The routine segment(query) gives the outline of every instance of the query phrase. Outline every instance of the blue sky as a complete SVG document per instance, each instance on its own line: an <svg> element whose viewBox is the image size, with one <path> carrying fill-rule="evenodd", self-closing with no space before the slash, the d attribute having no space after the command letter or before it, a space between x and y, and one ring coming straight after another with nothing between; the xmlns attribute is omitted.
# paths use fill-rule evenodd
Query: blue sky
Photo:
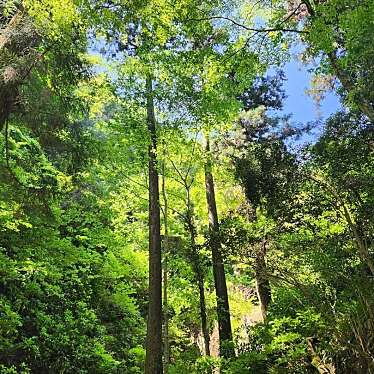
<svg viewBox="0 0 374 374"><path fill-rule="evenodd" d="M295 53L290 61L286 64L283 69L285 73L286 80L284 83L284 87L287 97L284 101L284 106L282 112L285 114L292 114L291 123L296 124L305 124L309 122L313 122L319 120L319 124L308 133L306 133L298 139L290 140L287 144L292 148L297 149L304 145L315 142L321 134L323 130L323 122L332 114L341 108L341 104L338 97L334 91L327 93L325 99L321 102L318 108L312 97L305 92L310 86L312 73L307 70L312 67L302 64L297 58Z"/></svg>
<svg viewBox="0 0 374 374"><path fill-rule="evenodd" d="M286 91L287 97L284 103L284 113L293 113L293 120L296 122L306 122L316 120L319 116L316 104L311 97L306 94L305 90L310 87L311 73L307 71L309 67L304 65L294 57L291 61L287 63L284 69L287 80L284 84L284 87ZM339 99L335 94L330 92L322 103L319 109L323 119L325 119L330 115L338 110L341 106Z"/></svg>

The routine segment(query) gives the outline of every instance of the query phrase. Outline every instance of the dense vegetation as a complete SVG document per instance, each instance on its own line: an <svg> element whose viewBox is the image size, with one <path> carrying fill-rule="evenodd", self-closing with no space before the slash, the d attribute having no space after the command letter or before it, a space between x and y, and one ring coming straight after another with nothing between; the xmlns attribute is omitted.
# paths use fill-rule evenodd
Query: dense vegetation
<svg viewBox="0 0 374 374"><path fill-rule="evenodd" d="M227 0L1 0L0 5L0 373L143 373L150 374L217 373L374 373L374 38L374 0ZM314 75L311 93L318 104L330 90L340 97L342 108L326 120L295 124L291 113L285 113L284 67L296 49Z"/></svg>

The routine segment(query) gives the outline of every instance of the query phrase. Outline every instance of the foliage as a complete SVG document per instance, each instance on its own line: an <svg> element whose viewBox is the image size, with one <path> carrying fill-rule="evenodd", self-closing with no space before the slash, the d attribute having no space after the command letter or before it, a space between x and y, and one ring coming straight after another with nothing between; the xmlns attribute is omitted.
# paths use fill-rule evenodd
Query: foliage
<svg viewBox="0 0 374 374"><path fill-rule="evenodd" d="M0 230L0 373L143 373L148 296L148 145L145 82L151 76L158 138L157 165L164 191L159 197L164 235L168 221L168 247L163 234L163 264L168 276L167 293L168 340L170 347L169 374L210 373L218 367L221 373L311 373L316 372L373 373L374 178L373 137L373 2L340 0L235 2L180 0L173 3L165 1L13 0L0 3ZM301 41L305 44L304 58L315 58L315 73L338 79L341 85L330 87L340 94L346 107L320 124L320 136L296 151L289 140L300 140L309 124L292 125L292 116L283 112L285 74L279 68L288 60L288 44ZM211 162L220 227L218 238L223 252L237 357L218 357L217 314L206 201L205 165ZM201 323L201 290L205 298L205 309L212 356L205 356ZM270 301L265 315L261 315L259 281L266 281ZM211 150L206 152L202 139L210 136Z"/></svg>

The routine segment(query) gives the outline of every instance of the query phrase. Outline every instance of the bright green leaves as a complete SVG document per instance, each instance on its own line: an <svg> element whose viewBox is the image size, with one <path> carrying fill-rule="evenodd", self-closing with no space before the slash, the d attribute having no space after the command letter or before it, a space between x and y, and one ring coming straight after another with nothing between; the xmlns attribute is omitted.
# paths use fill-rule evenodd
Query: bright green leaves
<svg viewBox="0 0 374 374"><path fill-rule="evenodd" d="M27 218L22 211L21 205L14 201L0 201L0 231L10 231L19 232L21 227L28 228L33 227L31 223Z"/></svg>
<svg viewBox="0 0 374 374"><path fill-rule="evenodd" d="M64 175L55 168L49 161L36 140L22 133L19 129L10 127L8 145L3 141L3 146L8 148L8 162L14 177L22 187L49 192L58 192L69 188L70 178Z"/></svg>
<svg viewBox="0 0 374 374"><path fill-rule="evenodd" d="M78 4L72 0L36 0L24 0L24 6L29 15L35 20L36 28L49 39L52 41L59 42L64 38L68 37L72 40L74 33L77 33L79 28L83 22L83 20L78 11Z"/></svg>

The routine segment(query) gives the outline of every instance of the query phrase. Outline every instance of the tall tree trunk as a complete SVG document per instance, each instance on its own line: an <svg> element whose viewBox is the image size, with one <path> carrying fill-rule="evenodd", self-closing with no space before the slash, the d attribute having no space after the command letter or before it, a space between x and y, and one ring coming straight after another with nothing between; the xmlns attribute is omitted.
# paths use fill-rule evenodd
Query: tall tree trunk
<svg viewBox="0 0 374 374"><path fill-rule="evenodd" d="M271 301L271 292L270 283L267 277L266 272L266 263L265 259L266 255L266 249L267 242L265 238L261 244L261 245L256 254L255 272L256 284L257 292L260 304L262 316L263 320L265 321L267 313L268 307Z"/></svg>
<svg viewBox="0 0 374 374"><path fill-rule="evenodd" d="M200 312L201 326L204 340L204 344L205 354L210 357L210 338L207 321L206 305L205 296L204 277L199 258L196 248L196 233L194 224L193 213L193 207L191 202L189 190L188 186L186 186L187 192L187 226L189 231L191 244L191 258L196 279L198 284L199 292L199 302Z"/></svg>
<svg viewBox="0 0 374 374"><path fill-rule="evenodd" d="M224 266L221 251L221 246L219 236L219 225L215 195L214 181L212 173L212 165L210 157L210 145L209 138L207 135L205 148L207 159L205 166L205 177L206 197L208 209L209 221L210 246L212 251L213 271L215 285L217 304L217 314L219 329L220 351L220 355L224 357L230 357L234 355L234 351L232 343L232 333L230 317L229 305L227 287Z"/></svg>
<svg viewBox="0 0 374 374"><path fill-rule="evenodd" d="M147 121L150 138L149 153L149 306L148 311L147 334L145 370L145 374L162 374L162 276L161 253L160 218L159 193L159 186L157 164L157 142L156 125L153 96L152 81L151 76L147 76L146 83L147 105Z"/></svg>
<svg viewBox="0 0 374 374"><path fill-rule="evenodd" d="M164 216L164 257L163 262L164 266L163 277L163 299L164 321L164 374L168 374L168 370L170 361L170 355L169 332L169 322L168 299L168 266L169 244L168 217L168 203L166 191L165 180L165 161L163 162L162 183L162 192L164 204L163 214Z"/></svg>

